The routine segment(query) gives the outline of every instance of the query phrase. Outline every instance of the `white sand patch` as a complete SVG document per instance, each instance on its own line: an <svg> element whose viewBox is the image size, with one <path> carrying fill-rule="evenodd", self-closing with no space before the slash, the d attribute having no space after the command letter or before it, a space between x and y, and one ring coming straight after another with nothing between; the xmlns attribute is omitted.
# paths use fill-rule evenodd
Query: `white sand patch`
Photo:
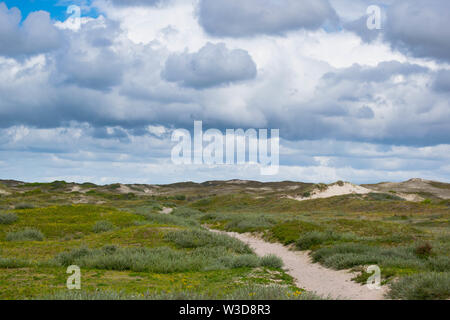
<svg viewBox="0 0 450 320"><path fill-rule="evenodd" d="M150 195L155 194L154 190L146 188L143 190L145 194L149 194Z"/></svg>
<svg viewBox="0 0 450 320"><path fill-rule="evenodd" d="M162 214L168 214L172 213L173 209L174 208L169 208L165 207L159 212Z"/></svg>
<svg viewBox="0 0 450 320"><path fill-rule="evenodd" d="M81 190L81 188L79 186L75 185L75 187L74 185L70 191L71 192L80 192Z"/></svg>
<svg viewBox="0 0 450 320"><path fill-rule="evenodd" d="M121 184L120 183L120 187L118 189L119 192L124 194L133 193L133 190L129 187L125 185Z"/></svg>
<svg viewBox="0 0 450 320"><path fill-rule="evenodd" d="M10 195L11 193L5 190L1 189L0 190L0 194L3 195Z"/></svg>
<svg viewBox="0 0 450 320"><path fill-rule="evenodd" d="M416 202L420 202L424 200L426 200L425 199L416 194L397 193L396 193L395 195L401 198L402 198L407 201Z"/></svg>
<svg viewBox="0 0 450 320"><path fill-rule="evenodd" d="M313 191L309 197L293 197L289 196L289 198L300 201L315 199L323 198L327 198L344 195L351 194L366 194L374 192L373 190L356 185L346 182L341 185L337 184L329 185L327 189L323 191L316 189Z"/></svg>

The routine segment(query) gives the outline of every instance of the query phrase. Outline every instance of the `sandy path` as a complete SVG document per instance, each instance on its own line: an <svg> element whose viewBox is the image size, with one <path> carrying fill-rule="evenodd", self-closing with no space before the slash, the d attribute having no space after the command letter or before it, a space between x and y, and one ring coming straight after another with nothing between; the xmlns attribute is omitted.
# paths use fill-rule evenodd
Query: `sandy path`
<svg viewBox="0 0 450 320"><path fill-rule="evenodd" d="M318 264L312 262L307 252L293 251L278 243L270 243L248 234L242 234L230 232L222 232L238 239L248 244L258 255L263 256L268 254L272 254L276 255L282 259L288 274L294 278L297 286L300 287L324 297L329 297L335 299L368 300L381 300L387 288L383 287L379 290L369 290L367 286L356 283L350 280L356 275L344 270L338 271L325 268ZM210 230L216 233L220 231Z"/></svg>

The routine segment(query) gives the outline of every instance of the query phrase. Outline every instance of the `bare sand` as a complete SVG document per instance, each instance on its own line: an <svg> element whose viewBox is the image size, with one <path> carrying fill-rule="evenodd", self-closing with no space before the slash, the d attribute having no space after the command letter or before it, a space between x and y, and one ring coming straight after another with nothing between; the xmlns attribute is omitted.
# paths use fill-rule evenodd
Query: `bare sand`
<svg viewBox="0 0 450 320"><path fill-rule="evenodd" d="M168 214L172 213L173 209L174 208L169 208L165 207L159 212L162 214Z"/></svg>
<svg viewBox="0 0 450 320"><path fill-rule="evenodd" d="M366 285L362 285L352 281L356 274L346 270L342 270L338 271L325 268L318 264L312 262L307 252L293 251L278 243L269 243L250 234L242 234L230 232L223 232L212 230L211 231L216 232L225 233L246 243L260 256L271 254L278 256L283 260L287 273L293 277L297 286L311 292L315 292L319 296L342 300L383 300L387 287L382 287L378 290L370 290Z"/></svg>
<svg viewBox="0 0 450 320"><path fill-rule="evenodd" d="M5 190L1 189L0 190L0 194L3 195L10 195L11 193Z"/></svg>
<svg viewBox="0 0 450 320"><path fill-rule="evenodd" d="M342 185L335 184L328 186L327 190L321 191L317 189L312 192L311 196L307 197L289 197L299 201L309 200L313 199L326 198L343 195L352 194L367 194L373 192L373 190L346 182Z"/></svg>

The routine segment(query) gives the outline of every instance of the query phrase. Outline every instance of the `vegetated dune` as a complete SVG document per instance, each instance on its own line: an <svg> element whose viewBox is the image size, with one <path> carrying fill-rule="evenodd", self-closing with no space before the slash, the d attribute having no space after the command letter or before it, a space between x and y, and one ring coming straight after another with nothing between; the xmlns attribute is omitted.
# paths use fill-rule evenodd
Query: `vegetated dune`
<svg viewBox="0 0 450 320"><path fill-rule="evenodd" d="M450 199L450 184L434 181L416 178L407 181L398 183L394 182L384 182L376 184L372 184L362 185L364 187L380 192L393 193L399 196L420 197L420 199L429 198L433 197L443 199Z"/></svg>

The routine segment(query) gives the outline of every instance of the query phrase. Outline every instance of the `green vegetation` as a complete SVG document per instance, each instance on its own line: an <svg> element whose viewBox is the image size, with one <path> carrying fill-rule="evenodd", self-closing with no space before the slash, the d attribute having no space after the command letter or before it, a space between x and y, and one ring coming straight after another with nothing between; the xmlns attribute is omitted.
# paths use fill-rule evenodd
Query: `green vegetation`
<svg viewBox="0 0 450 320"><path fill-rule="evenodd" d="M9 232L6 236L6 241L40 241L44 240L44 236L40 230L28 228L26 229L14 232Z"/></svg>
<svg viewBox="0 0 450 320"><path fill-rule="evenodd" d="M93 227L93 232L98 233L100 233L110 231L114 229L115 228L114 224L109 221L97 221Z"/></svg>
<svg viewBox="0 0 450 320"><path fill-rule="evenodd" d="M12 224L18 220L18 218L16 214L12 213L0 213L0 224L7 225L8 225Z"/></svg>
<svg viewBox="0 0 450 320"><path fill-rule="evenodd" d="M431 273L422 273L416 274L402 278L398 281L393 283L391 286L391 290L389 296L393 299L421 300L436 299L448 300L450 296L450 272L439 273L433 272Z"/></svg>
<svg viewBox="0 0 450 320"><path fill-rule="evenodd" d="M45 295L38 298L45 300L218 300L216 299L225 300L319 300L320 298L310 293L298 290L293 292L285 287L277 285L261 286L263 285L255 285L240 288L231 293L224 295L219 293L201 294L190 291L167 292L157 293L148 292L142 295L132 295L124 292L108 291L87 292L83 291L60 291L50 295Z"/></svg>
<svg viewBox="0 0 450 320"><path fill-rule="evenodd" d="M414 202L404 201L394 192L339 196L330 198L299 201L289 199L286 195L298 197L309 195L316 189L325 190L328 186L321 184L238 182L183 183L156 187L149 193L144 185L130 185L123 189L121 185L99 186L89 183L78 185L62 181L57 182L25 184L5 182L2 188L8 192L0 195L0 299L297 299L312 299L317 298L295 287L292 279L283 270L282 260L274 256L257 257L246 244L220 233L208 231L204 226L214 229L244 233L253 232L269 241L290 245L293 250L308 250L313 260L327 267L337 269L352 269L360 273L354 280L363 284L369 275L364 271L366 266L375 264L381 267L382 283L390 287L389 297L395 299L450 299L450 201L426 195L432 201ZM80 265L82 272L82 292L66 291L66 267L72 264ZM163 208L174 208L170 214L163 214ZM447 184L436 184L443 193Z"/></svg>
<svg viewBox="0 0 450 320"><path fill-rule="evenodd" d="M20 185L20 192L0 196L0 207L11 212L0 216L0 299L155 299L174 299L202 297L206 299L231 298L248 292L250 298L263 295L289 299L295 293L299 296L308 297L307 293L294 286L292 278L283 271L280 259L271 256L257 257L247 245L233 238L203 229L198 219L203 213L197 210L177 205L187 199L180 196L171 197L105 195L109 192L120 192L120 188L113 187L108 191L108 186L92 189L96 185L79 186L86 193L72 192L72 184L64 183ZM75 292L66 290L66 267L74 264L81 267L82 281L82 292ZM162 208L175 208L172 214L161 214ZM73 204L73 200L89 199L87 204ZM33 191L37 186L41 192Z"/></svg>

